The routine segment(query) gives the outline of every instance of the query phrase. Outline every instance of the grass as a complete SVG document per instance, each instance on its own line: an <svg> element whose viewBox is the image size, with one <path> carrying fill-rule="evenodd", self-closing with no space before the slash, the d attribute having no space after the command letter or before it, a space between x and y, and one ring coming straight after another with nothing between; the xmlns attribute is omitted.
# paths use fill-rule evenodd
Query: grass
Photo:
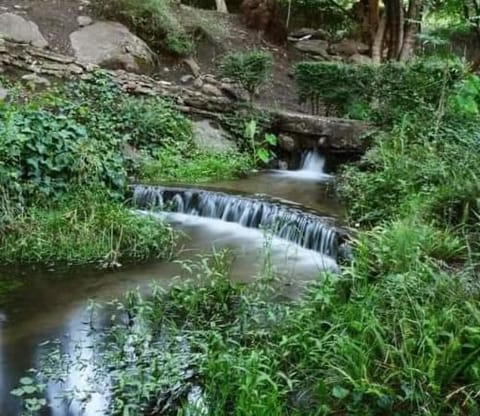
<svg viewBox="0 0 480 416"><path fill-rule="evenodd" d="M79 189L74 193L67 194L57 202L50 204L39 204L30 207L10 219L0 240L0 264L35 264L61 266L91 264L112 267L119 266L121 262L140 261L152 258L169 258L173 245L173 236L169 228L155 220L137 216L121 203L113 200L103 192Z"/></svg>
<svg viewBox="0 0 480 416"><path fill-rule="evenodd" d="M180 182L195 183L219 180L233 179L245 173L253 167L252 159L247 155L234 151L223 152L208 150L200 150L192 147L187 155L175 145L173 146L164 146L156 152L153 158L149 158L143 161L139 168L139 180L142 182L152 184L163 182Z"/></svg>

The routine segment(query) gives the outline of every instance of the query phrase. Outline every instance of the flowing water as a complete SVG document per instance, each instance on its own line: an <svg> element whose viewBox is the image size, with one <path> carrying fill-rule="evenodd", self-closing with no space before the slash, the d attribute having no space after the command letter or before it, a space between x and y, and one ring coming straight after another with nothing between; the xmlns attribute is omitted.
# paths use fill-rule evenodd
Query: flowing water
<svg viewBox="0 0 480 416"><path fill-rule="evenodd" d="M136 187L133 191L133 201L139 215L153 215L169 222L184 235L179 242L179 259L189 260L212 249L229 248L235 255L232 270L232 279L247 283L259 275L265 260L266 246L272 266L285 280L278 289L286 296L298 296L303 282L318 278L323 269L337 270L335 256L338 240L334 225L341 219L341 208L329 194L327 181L330 177L323 173L323 161L319 155L313 153L305 156L302 168L295 172L265 172L243 179L212 184L198 188L160 187ZM39 361L39 344L50 339L59 339L64 352L74 352L89 362L89 342L87 301L92 298L98 303L122 296L128 289L138 288L148 295L151 282L168 287L174 277L182 274L181 266L175 262L155 262L122 268L118 271L93 271L89 270L61 271L0 270L0 278L14 278L26 282L0 313L0 416L19 415L18 405L9 393L28 369L37 366ZM84 414L78 406L55 398L63 388L85 387L86 377L93 369L87 364L82 374L69 373L64 386L50 386L47 395L53 407L43 414L59 416L99 415L105 403L105 396L95 394L89 399Z"/></svg>

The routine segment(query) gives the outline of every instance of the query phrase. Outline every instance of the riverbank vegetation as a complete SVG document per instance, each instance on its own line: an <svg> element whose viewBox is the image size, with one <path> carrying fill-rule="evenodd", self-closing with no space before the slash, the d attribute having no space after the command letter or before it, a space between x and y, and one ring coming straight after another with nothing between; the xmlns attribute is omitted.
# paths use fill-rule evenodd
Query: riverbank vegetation
<svg viewBox="0 0 480 416"><path fill-rule="evenodd" d="M0 263L5 264L20 264L33 263L46 266L59 266L91 263L114 267L125 261L142 260L167 256L172 248L172 232L160 222L136 217L125 202L129 196L128 184L137 179L157 183L161 181L184 181L232 178L252 168L251 157L235 151L224 153L198 148L195 143L190 121L175 110L169 101L153 98L134 98L121 93L105 74L98 73L83 81L53 88L44 92L30 92L20 86L11 86L11 100L0 105L0 184L1 188L0 241Z"/></svg>

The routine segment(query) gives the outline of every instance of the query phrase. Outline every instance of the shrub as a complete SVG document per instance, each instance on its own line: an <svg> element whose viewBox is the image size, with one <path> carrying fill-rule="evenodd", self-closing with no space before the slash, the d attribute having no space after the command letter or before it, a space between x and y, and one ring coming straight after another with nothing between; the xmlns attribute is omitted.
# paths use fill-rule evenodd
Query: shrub
<svg viewBox="0 0 480 416"><path fill-rule="evenodd" d="M246 89L250 95L251 101L256 91L267 79L273 67L273 56L268 52L260 50L252 50L245 52L234 52L226 54L221 60L220 67L223 76L230 78L239 83L242 87Z"/></svg>
<svg viewBox="0 0 480 416"><path fill-rule="evenodd" d="M174 141L181 143L192 144L192 129L190 120L174 109L168 101L158 98L141 98L123 97L119 103L116 116L118 120L120 132L125 135L127 142L137 148L154 149L166 143L170 143Z"/></svg>
<svg viewBox="0 0 480 416"><path fill-rule="evenodd" d="M126 184L126 174L121 153L121 140L114 135L99 131L100 127L94 132L90 131L87 126L77 121L68 113L58 113L28 105L24 107L11 106L0 110L0 117L3 121L0 125L0 187L12 197L23 195L28 196L39 192L45 195L50 195L67 190L70 185L79 186L95 182L115 191L121 191Z"/></svg>
<svg viewBox="0 0 480 416"><path fill-rule="evenodd" d="M187 33L175 15L173 0L103 0L93 2L94 9L97 14L105 18L120 21L132 29L137 35L143 39L153 48L157 50L165 50L174 54L182 56L190 55L194 50L195 46L194 41L191 35Z"/></svg>

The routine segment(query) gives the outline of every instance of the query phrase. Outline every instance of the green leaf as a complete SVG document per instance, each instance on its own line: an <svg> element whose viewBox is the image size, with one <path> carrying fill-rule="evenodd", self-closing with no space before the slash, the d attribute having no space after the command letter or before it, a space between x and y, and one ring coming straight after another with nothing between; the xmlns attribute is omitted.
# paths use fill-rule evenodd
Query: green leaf
<svg viewBox="0 0 480 416"><path fill-rule="evenodd" d="M34 383L34 380L32 378L28 377L24 377L20 379L20 383L24 385L30 385Z"/></svg>
<svg viewBox="0 0 480 416"><path fill-rule="evenodd" d="M342 399L346 398L349 394L350 392L349 390L337 385L333 387L332 392L333 397L337 398L338 399Z"/></svg>
<svg viewBox="0 0 480 416"><path fill-rule="evenodd" d="M27 394L32 394L36 392L36 387L32 385L27 385L23 387L23 391Z"/></svg>
<svg viewBox="0 0 480 416"><path fill-rule="evenodd" d="M266 163L269 161L270 157L270 153L266 149L262 148L257 151L257 156L262 162Z"/></svg>
<svg viewBox="0 0 480 416"><path fill-rule="evenodd" d="M17 388L13 390L10 393L10 394L15 396L20 397L24 395L24 390L21 388Z"/></svg>
<svg viewBox="0 0 480 416"><path fill-rule="evenodd" d="M265 142L273 146L277 145L277 137L273 134L266 134L265 137Z"/></svg>

